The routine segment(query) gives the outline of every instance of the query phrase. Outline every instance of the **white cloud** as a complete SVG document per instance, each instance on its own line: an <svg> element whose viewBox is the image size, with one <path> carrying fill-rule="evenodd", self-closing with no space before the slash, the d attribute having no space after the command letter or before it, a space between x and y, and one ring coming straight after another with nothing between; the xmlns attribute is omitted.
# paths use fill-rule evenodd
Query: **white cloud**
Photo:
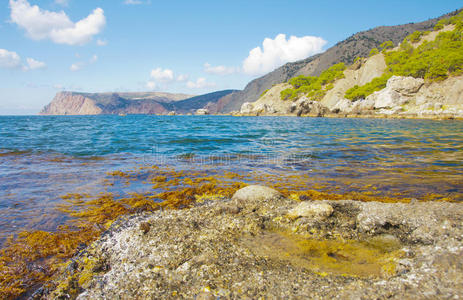
<svg viewBox="0 0 463 300"><path fill-rule="evenodd" d="M98 56L97 55L93 55L91 59L90 58L90 63L94 63L98 60Z"/></svg>
<svg viewBox="0 0 463 300"><path fill-rule="evenodd" d="M146 84L146 88L150 90L152 90L156 89L157 86L155 82L153 81L148 81Z"/></svg>
<svg viewBox="0 0 463 300"><path fill-rule="evenodd" d="M105 40L97 39L96 44L99 46L106 46L108 42Z"/></svg>
<svg viewBox="0 0 463 300"><path fill-rule="evenodd" d="M91 40L93 36L99 34L103 29L106 23L103 9L97 8L89 15L85 18L75 23L71 21L67 15L63 11L57 12L53 12L39 8L37 5L30 5L27 0L9 0L11 11L11 21L15 23L20 27L24 29L29 37L35 40L49 39L58 44L79 45L85 44Z"/></svg>
<svg viewBox="0 0 463 300"><path fill-rule="evenodd" d="M4 49L0 49L0 68L7 68L11 69L20 68L21 66L21 59L19 55L15 52L6 50Z"/></svg>
<svg viewBox="0 0 463 300"><path fill-rule="evenodd" d="M70 70L74 72L80 70L86 66L94 63L98 61L98 57L97 55L93 55L88 61L88 62L83 61L77 62L73 64L70 66ZM76 57L80 58L80 55L76 55Z"/></svg>
<svg viewBox="0 0 463 300"><path fill-rule="evenodd" d="M17 69L21 69L24 71L46 68L46 63L36 60L32 58L26 58L27 65L23 65L21 58L17 53L13 51L9 51L5 49L0 49L0 68Z"/></svg>
<svg viewBox="0 0 463 300"><path fill-rule="evenodd" d="M183 82L188 80L189 76L184 74L181 74L177 76L176 80L180 82Z"/></svg>
<svg viewBox="0 0 463 300"><path fill-rule="evenodd" d="M74 72L77 71L78 71L83 67L82 63L75 63L70 66L70 70Z"/></svg>
<svg viewBox="0 0 463 300"><path fill-rule="evenodd" d="M322 51L323 47L327 42L323 38L312 36L308 36L300 37L292 36L287 40L285 34L278 34L275 39L265 38L261 47L257 47L251 50L248 57L243 61L243 71L248 74L253 75L260 75L269 72L286 63L295 61L306 58Z"/></svg>
<svg viewBox="0 0 463 300"><path fill-rule="evenodd" d="M151 71L150 75L153 79L165 82L169 82L174 80L174 74L172 70L168 69L156 68Z"/></svg>
<svg viewBox="0 0 463 300"><path fill-rule="evenodd" d="M221 65L217 66L213 66L208 63L205 63L204 66L204 70L206 73L218 75L228 75L236 73L240 71L239 68L235 67L228 67Z"/></svg>
<svg viewBox="0 0 463 300"><path fill-rule="evenodd" d="M68 6L69 2L69 0L55 0L54 2L59 5L66 6Z"/></svg>
<svg viewBox="0 0 463 300"><path fill-rule="evenodd" d="M201 77L194 82L192 81L188 81L186 84L187 87L193 89L198 89L202 88L211 87L215 86L215 83L209 82L207 82L205 78Z"/></svg>
<svg viewBox="0 0 463 300"><path fill-rule="evenodd" d="M38 61L32 58L27 58L26 60L28 65L28 69L33 70L38 69L42 69L46 68L46 64L44 62Z"/></svg>

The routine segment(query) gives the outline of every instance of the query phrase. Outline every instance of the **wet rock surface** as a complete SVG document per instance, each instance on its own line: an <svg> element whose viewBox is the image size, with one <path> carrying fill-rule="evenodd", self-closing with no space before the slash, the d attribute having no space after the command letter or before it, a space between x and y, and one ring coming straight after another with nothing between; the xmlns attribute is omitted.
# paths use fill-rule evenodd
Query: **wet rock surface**
<svg viewBox="0 0 463 300"><path fill-rule="evenodd" d="M307 298L329 298L348 299L371 298L379 299L390 298L440 298L455 299L463 295L463 204L427 202L389 204L376 202L338 201L296 201L284 198L272 190L254 186L238 193L231 199L205 201L190 209L180 210L167 210L124 217L115 222L103 236L74 259L65 273L61 274L48 298L70 297L80 299L142 299L167 298L212 299L257 298L261 297L294 299ZM253 198L256 190L271 196Z"/></svg>

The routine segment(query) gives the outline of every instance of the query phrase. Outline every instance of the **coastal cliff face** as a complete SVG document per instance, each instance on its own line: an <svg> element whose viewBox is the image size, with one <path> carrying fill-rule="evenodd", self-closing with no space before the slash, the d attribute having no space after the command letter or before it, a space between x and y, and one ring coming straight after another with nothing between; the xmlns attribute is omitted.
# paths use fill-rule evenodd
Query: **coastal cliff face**
<svg viewBox="0 0 463 300"><path fill-rule="evenodd" d="M288 81L289 79L299 75L304 75L317 76L323 71L334 64L342 62L348 65L352 64L356 57L367 57L371 49L379 47L384 41L391 41L395 44L399 43L407 36L416 31L425 31L432 30L438 21L457 14L459 12L454 12L437 18L418 23L412 23L395 26L382 26L355 34L345 40L338 43L323 53L296 62L288 63L274 71L252 81L246 86L244 90L234 93L229 101L222 106L220 112L225 113L235 111L239 111L243 103L256 101L265 90L272 88L273 85Z"/></svg>
<svg viewBox="0 0 463 300"><path fill-rule="evenodd" d="M198 96L194 96L183 94L175 94L154 92L150 93L89 93L61 92L57 93L51 103L45 106L40 113L42 115L86 115L109 114L165 114L188 113L193 113L197 110L209 107L214 107L215 103L224 97L234 92L233 90L225 90Z"/></svg>
<svg viewBox="0 0 463 300"><path fill-rule="evenodd" d="M171 101L181 100L189 97L189 95L160 93L125 93L121 95L116 93L103 93L99 94L64 92L58 92L51 103L45 106L40 113L42 115L85 115L108 114L120 114L118 113L133 114L147 113L160 114L167 113L168 111L165 104Z"/></svg>
<svg viewBox="0 0 463 300"><path fill-rule="evenodd" d="M102 111L102 109L96 105L95 101L89 98L85 97L81 95L75 95L69 92L61 92L56 95L50 104L46 105L39 114L46 115L65 115L70 114L87 115L100 114Z"/></svg>
<svg viewBox="0 0 463 300"><path fill-rule="evenodd" d="M368 59L360 58L354 63L345 69L341 78L333 80L330 87L320 90L325 93L321 99L314 99L309 96L302 94L295 98L283 99L281 92L287 89L295 89L290 83L283 83L275 85L261 96L257 101L244 103L241 107L239 114L244 115L279 115L338 116L342 117L349 116L367 116L425 118L463 118L463 74L452 74L441 80L426 80L409 76L392 76L386 61L386 52L371 55ZM362 87L385 76L387 80L383 88L359 99L346 99L348 91L355 87ZM417 49L424 43L434 42L439 33L449 33L456 28L452 25L447 25L442 29L424 34L421 40L410 44L413 49ZM401 47L396 47L390 51L397 51Z"/></svg>

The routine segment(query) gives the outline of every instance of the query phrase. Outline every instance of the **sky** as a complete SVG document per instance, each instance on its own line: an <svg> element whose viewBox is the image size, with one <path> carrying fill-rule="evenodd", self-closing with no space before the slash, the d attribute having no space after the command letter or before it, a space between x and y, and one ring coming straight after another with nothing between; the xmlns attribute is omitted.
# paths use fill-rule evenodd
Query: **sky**
<svg viewBox="0 0 463 300"><path fill-rule="evenodd" d="M60 91L102 92L141 91L161 91L197 95L222 89L243 89L248 82L271 71L287 62L299 60L323 51L357 32L383 25L395 25L427 20L463 7L463 1L407 0L374 1L294 0L281 1L265 0L202 1L110 0L0 0L0 115L13 114L36 114Z"/></svg>

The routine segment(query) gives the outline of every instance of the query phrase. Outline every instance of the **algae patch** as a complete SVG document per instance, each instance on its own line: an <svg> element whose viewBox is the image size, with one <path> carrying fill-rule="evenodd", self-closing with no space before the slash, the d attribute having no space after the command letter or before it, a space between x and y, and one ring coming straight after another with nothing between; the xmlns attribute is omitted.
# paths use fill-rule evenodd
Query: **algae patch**
<svg viewBox="0 0 463 300"><path fill-rule="evenodd" d="M395 274L396 259L401 257L400 244L396 244L393 248L389 243L385 248L378 240L374 243L363 241L336 239L327 239L319 240L308 236L293 234L285 232L275 232L269 231L257 236L244 238L244 245L252 252L256 255L290 264L295 267L307 269L320 275L325 276L329 274L364 278L373 277L387 278Z"/></svg>

